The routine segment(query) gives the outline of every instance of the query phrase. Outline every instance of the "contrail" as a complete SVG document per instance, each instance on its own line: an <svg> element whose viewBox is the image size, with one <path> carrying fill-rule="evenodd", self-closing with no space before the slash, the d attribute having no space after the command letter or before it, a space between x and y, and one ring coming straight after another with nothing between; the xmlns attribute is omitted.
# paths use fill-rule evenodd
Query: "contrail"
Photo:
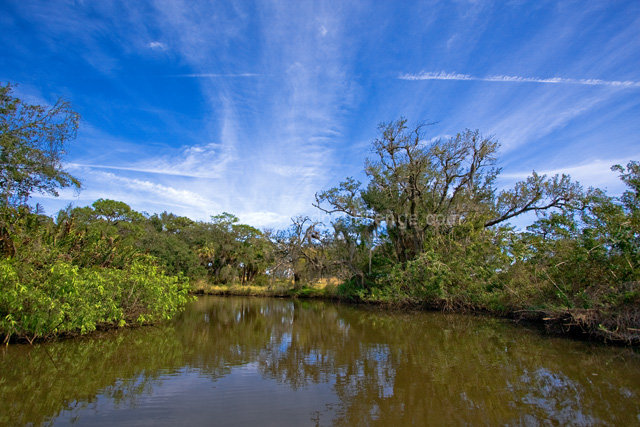
<svg viewBox="0 0 640 427"><path fill-rule="evenodd" d="M397 77L402 80L445 80L468 81L508 82L525 82L551 84L569 84L594 86L633 87L640 87L640 82L634 81L612 81L597 79L580 79L555 77L551 78L540 78L502 75L496 75L484 77L480 77L464 74L440 72L423 72L418 74L402 74Z"/></svg>

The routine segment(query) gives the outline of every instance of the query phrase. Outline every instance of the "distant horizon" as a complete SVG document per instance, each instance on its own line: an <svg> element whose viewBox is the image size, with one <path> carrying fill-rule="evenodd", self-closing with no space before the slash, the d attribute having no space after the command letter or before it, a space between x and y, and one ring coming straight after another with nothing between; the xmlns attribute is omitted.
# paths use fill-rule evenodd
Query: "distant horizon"
<svg viewBox="0 0 640 427"><path fill-rule="evenodd" d="M15 94L29 102L49 105L62 96L82 117L77 139L69 143L65 169L83 181L83 191L63 190L58 198L34 196L50 216L68 204L84 207L101 198L123 201L136 210L152 214L166 211L201 221L225 211L238 216L241 222L260 228L285 228L293 215L324 216L311 205L315 193L332 187L350 175L365 182L363 167L379 123L406 117L410 124L429 120L428 137L448 137L469 127L502 143L497 164L504 169L497 186L506 187L535 171L541 174L567 173L585 187L595 186L617 195L624 187L610 166L640 159L640 2L538 2L512 4L499 7L488 1L460 1L443 4L435 2L273 2L224 4L178 1L150 4L107 2L88 3L7 1L0 6L0 39L4 47L0 59L0 82L16 84Z"/></svg>

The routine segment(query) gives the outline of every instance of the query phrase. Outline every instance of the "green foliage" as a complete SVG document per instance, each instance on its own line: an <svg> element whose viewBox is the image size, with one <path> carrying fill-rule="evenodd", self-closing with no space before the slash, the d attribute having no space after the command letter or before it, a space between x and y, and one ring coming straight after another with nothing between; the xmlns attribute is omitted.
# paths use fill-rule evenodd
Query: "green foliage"
<svg viewBox="0 0 640 427"><path fill-rule="evenodd" d="M380 137L373 142L373 150L377 157L367 162L365 170L370 182L363 188L356 180L348 179L339 186L316 195L316 206L328 213L342 213L342 217L333 222L335 233L331 252L347 269L347 279L337 291L345 298L376 302L421 304L446 309L485 310L501 314L530 311L553 313L592 310L590 316L580 315L580 324L591 330L601 327L594 319L604 319L607 331L626 331L627 336L640 327L640 309L637 303L640 290L640 163L613 166L629 189L619 198L610 197L601 190L591 189L585 193L580 186L565 175L548 178L535 173L512 188L498 192L493 184L500 171L494 167L497 143L481 137L478 132L467 131L445 141L425 142L421 125L409 132L405 119L380 126ZM518 232L503 223L525 212L535 212L539 219L525 232Z"/></svg>
<svg viewBox="0 0 640 427"><path fill-rule="evenodd" d="M479 132L467 130L449 139L429 140L424 133L424 124L409 130L406 119L402 118L395 122L380 124L379 137L372 142L374 158L367 160L365 170L369 183L362 189L360 183L350 178L341 183L339 187L316 194L316 206L327 213L341 213L359 221L365 219L373 222L374 227L385 228L395 260L404 263L418 257L432 234L452 233L455 226L465 222L488 227L495 226L524 213L532 211L538 212L570 205L581 193L580 187L566 176L548 178L534 173L524 181L516 183L513 188L498 192L494 183L500 172L495 166L498 143L490 138L483 138Z"/></svg>
<svg viewBox="0 0 640 427"><path fill-rule="evenodd" d="M7 341L12 335L30 340L65 333L84 333L92 331L101 326L135 324L154 322L172 317L187 300L188 282L181 277L164 275L153 263L152 259L143 257L135 259L126 269L100 268L82 268L63 261L38 268L10 259L0 260L0 330Z"/></svg>
<svg viewBox="0 0 640 427"><path fill-rule="evenodd" d="M31 194L35 191L57 196L57 188L73 186L79 188L81 183L62 169L62 158L65 142L74 138L78 127L79 115L73 111L67 102L59 100L51 107L28 104L12 95L12 85L0 85L0 203L4 206L17 206L25 204Z"/></svg>
<svg viewBox="0 0 640 427"><path fill-rule="evenodd" d="M196 249L201 244L202 234L197 223L187 218L163 212L163 214L150 216L142 225L143 229L141 237L136 240L136 247L144 252L154 256L163 266L168 274L175 275L181 273L188 277L193 281L206 277L206 269L202 264Z"/></svg>
<svg viewBox="0 0 640 427"><path fill-rule="evenodd" d="M107 200L98 200L90 207L66 209L59 213L56 222L46 216L31 212L27 207L5 207L2 212L14 254L0 259L0 331L6 342L12 337L32 340L68 333L87 333L99 327L121 326L154 322L172 317L187 302L188 280L181 272L168 276L156 258L142 253L138 241L144 235L146 218L123 203Z"/></svg>

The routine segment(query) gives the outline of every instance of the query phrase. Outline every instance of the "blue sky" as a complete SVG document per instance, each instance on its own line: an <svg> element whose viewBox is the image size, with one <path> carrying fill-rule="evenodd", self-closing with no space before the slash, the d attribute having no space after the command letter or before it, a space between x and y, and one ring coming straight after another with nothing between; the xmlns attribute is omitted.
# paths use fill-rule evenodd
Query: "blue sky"
<svg viewBox="0 0 640 427"><path fill-rule="evenodd" d="M447 136L471 127L500 141L501 186L506 186L534 171L542 173L568 172L585 185L605 187L614 194L622 189L609 166L640 157L640 1L563 2L413 1L209 1L0 1L0 81L18 83L17 94L33 102L52 103L60 96L70 101L83 118L77 140L68 145L67 170L82 179L84 188L79 194L64 190L58 199L36 197L50 214L69 203L86 205L101 197L123 200L136 209L151 213L166 210L200 220L226 210L239 216L243 222L262 227L285 226L295 214L319 215L311 205L314 193L334 185L347 176L362 178L362 168L378 123L406 116L410 122L437 121L429 130L430 136Z"/></svg>

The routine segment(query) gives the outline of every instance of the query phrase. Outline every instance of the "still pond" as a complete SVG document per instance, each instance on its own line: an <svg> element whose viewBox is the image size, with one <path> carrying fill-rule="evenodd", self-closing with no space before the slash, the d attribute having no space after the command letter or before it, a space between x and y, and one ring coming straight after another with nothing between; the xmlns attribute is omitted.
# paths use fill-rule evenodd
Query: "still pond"
<svg viewBox="0 0 640 427"><path fill-rule="evenodd" d="M203 296L191 303L180 317L161 325L99 333L86 337L32 345L16 345L0 348L0 425L109 425L439 425L447 424L530 425L564 424L587 425L632 425L640 423L640 355L637 351L555 337L499 319L432 312L397 312L318 301Z"/></svg>

